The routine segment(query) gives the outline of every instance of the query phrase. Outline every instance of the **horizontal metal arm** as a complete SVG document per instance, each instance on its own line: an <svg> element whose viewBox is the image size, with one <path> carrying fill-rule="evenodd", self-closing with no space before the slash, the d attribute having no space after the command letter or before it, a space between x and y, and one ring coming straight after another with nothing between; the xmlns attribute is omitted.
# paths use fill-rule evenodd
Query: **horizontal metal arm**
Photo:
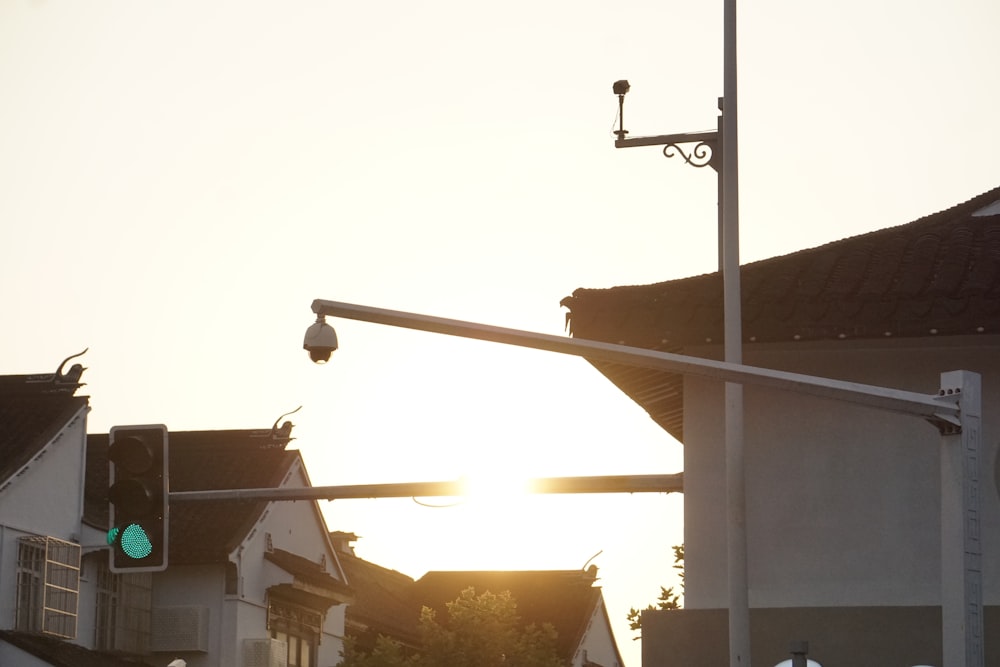
<svg viewBox="0 0 1000 667"><path fill-rule="evenodd" d="M330 316L525 347L578 356L594 361L601 361L711 378L727 382L765 386L820 397L957 424L959 409L956 397L926 394L737 364L628 346L493 326L432 316L317 299L312 304L312 311L320 316Z"/></svg>
<svg viewBox="0 0 1000 667"><path fill-rule="evenodd" d="M631 138L619 139L614 142L616 148L655 146L701 142L707 143L716 141L719 132L712 130L708 131L703 131Z"/></svg>
<svg viewBox="0 0 1000 667"><path fill-rule="evenodd" d="M470 483L466 480L454 481L395 483L356 485L284 488L228 489L193 491L169 492L169 502L200 501L259 501L328 500L415 497L438 497L467 495L470 491ZM547 494L638 493L667 493L683 491L683 473L656 475L634 475L539 478L530 480L526 488L530 493Z"/></svg>

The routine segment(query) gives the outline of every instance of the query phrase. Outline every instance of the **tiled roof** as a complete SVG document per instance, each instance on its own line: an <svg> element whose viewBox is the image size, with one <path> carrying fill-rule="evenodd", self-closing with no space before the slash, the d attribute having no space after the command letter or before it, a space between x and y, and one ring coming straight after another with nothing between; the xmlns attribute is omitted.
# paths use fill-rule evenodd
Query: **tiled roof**
<svg viewBox="0 0 1000 667"><path fill-rule="evenodd" d="M265 559L274 563L290 574L294 575L295 579L308 586L319 594L327 595L332 598L347 600L350 596L351 589L342 581L334 577L326 570L336 564L317 563L297 554L280 549L274 549L265 553Z"/></svg>
<svg viewBox="0 0 1000 667"><path fill-rule="evenodd" d="M413 579L399 572L385 568L357 557L351 550L340 550L337 555L354 595L354 602L348 606L346 617L349 633L358 638L361 650L370 651L378 634L389 636L409 647L416 647L419 643L417 624L422 604L415 596L415 583Z"/></svg>
<svg viewBox="0 0 1000 667"><path fill-rule="evenodd" d="M1000 332L1000 191L999 187L952 208L900 226L884 229L741 267L742 332L745 343L973 335ZM714 273L650 285L577 290L563 301L574 337L675 352L690 346L723 342L722 275ZM594 365L648 411L653 419L681 441L683 437L683 382L677 375L606 364Z"/></svg>
<svg viewBox="0 0 1000 667"><path fill-rule="evenodd" d="M405 575L356 557L352 549L340 546L338 556L355 598L346 611L348 632L358 639L361 650L370 650L378 634L389 636L410 647L418 647L420 642L418 623L422 607L427 606L437 611L438 620L446 619L446 604L457 599L463 590L473 586L477 593L509 591L517 604L517 612L523 625L550 623L558 633L557 648L560 656L569 661L583 637L601 595L601 589L594 586L597 569L557 571L445 571L429 572L416 581ZM332 537L335 544L356 540L353 534L333 532Z"/></svg>
<svg viewBox="0 0 1000 667"><path fill-rule="evenodd" d="M285 449L289 440L288 431L260 430L237 430L169 432L169 475L171 491L274 487L278 485L299 455L298 451ZM174 564L224 562L230 551L243 539L266 505L263 501L201 501L171 504L170 512L168 560ZM107 460L108 434L88 435L85 522L99 528L106 528L108 520L107 488L108 484L108 465Z"/></svg>
<svg viewBox="0 0 1000 667"><path fill-rule="evenodd" d="M557 632L557 652L564 660L571 660L582 639L600 598L601 589L593 585L596 579L596 568L589 571L577 570L555 571L465 571L429 572L416 582L416 593L422 604L436 610L439 619L445 618L446 603L456 600L464 589L473 587L478 595L488 591L494 593L509 591L517 604L517 613L524 625L550 623Z"/></svg>
<svg viewBox="0 0 1000 667"><path fill-rule="evenodd" d="M90 649L62 640L42 635L0 630L0 640L10 644L54 667L151 667L149 663L119 655Z"/></svg>
<svg viewBox="0 0 1000 667"><path fill-rule="evenodd" d="M80 386L79 378L83 371L83 367L75 367L72 373L64 375L60 372L45 374L0 376L0 488L19 470L35 456L68 422L75 414L88 405L88 397L73 395Z"/></svg>

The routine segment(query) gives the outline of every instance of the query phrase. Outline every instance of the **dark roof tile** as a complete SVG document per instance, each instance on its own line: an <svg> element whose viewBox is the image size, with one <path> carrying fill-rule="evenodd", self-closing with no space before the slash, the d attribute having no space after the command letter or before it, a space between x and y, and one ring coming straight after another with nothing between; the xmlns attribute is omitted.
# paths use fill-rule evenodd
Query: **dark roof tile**
<svg viewBox="0 0 1000 667"><path fill-rule="evenodd" d="M0 630L0 641L4 641L54 667L150 667L149 663L117 654L88 649L70 642L42 635Z"/></svg>
<svg viewBox="0 0 1000 667"><path fill-rule="evenodd" d="M331 575L327 570L327 564L312 561L305 557L282 549L275 549L265 553L265 559L274 563L303 582L318 587L322 587L342 593L349 593L349 588L345 583Z"/></svg>
<svg viewBox="0 0 1000 667"><path fill-rule="evenodd" d="M359 639L363 650L371 650L378 635L382 634L393 638L410 647L418 647L420 640L417 624L422 604L415 596L415 583L413 579L399 572L385 568L360 558L350 551L338 551L338 557L355 599L347 608L347 622L351 633Z"/></svg>
<svg viewBox="0 0 1000 667"><path fill-rule="evenodd" d="M905 225L884 229L741 267L742 333L746 342L964 335L1000 332L1000 187L964 203ZM721 276L715 273L649 285L577 290L561 303L570 309L568 320L574 337L677 352L688 346L723 342L723 288ZM678 376L610 364L595 364L601 371L648 411L653 419L678 439L683 439L682 381Z"/></svg>
<svg viewBox="0 0 1000 667"><path fill-rule="evenodd" d="M81 385L78 381L79 373L71 378L55 372L55 374L18 375L0 377L0 489L19 470L44 448L69 421L73 416L88 405L88 397L73 395Z"/></svg>
<svg viewBox="0 0 1000 667"><path fill-rule="evenodd" d="M338 556L356 600L347 608L347 621L353 635L362 642L362 648L370 650L378 633L390 636L411 647L419 646L418 620L423 605L435 610L439 621L447 620L446 605L458 598L463 590L473 587L477 594L510 592L517 605L517 613L523 625L550 623L558 633L557 652L568 662L587 629L591 616L600 598L600 588L595 586L596 570L538 571L443 571L429 572L416 581L398 572L381 567L357 557L352 550L341 548ZM335 544L342 538L357 538L347 533L332 533Z"/></svg>

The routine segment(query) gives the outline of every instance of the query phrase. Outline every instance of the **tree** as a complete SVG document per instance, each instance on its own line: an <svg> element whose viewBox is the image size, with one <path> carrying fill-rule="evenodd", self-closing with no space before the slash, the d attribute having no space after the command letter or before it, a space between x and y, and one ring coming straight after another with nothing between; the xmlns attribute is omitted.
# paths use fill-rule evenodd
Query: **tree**
<svg viewBox="0 0 1000 667"><path fill-rule="evenodd" d="M398 641L380 634L371 653L365 653L358 648L353 637L347 637L344 641L344 649L341 654L343 659L339 667L410 667L415 665L414 658L406 655L402 646Z"/></svg>
<svg viewBox="0 0 1000 667"><path fill-rule="evenodd" d="M684 589L684 544L673 546L674 556L674 563L673 568L679 571L678 575L681 581L680 585L681 593L676 593L673 586L668 588L660 587L660 593L656 606L650 604L644 609L631 608L627 616L630 629L640 633L634 640L641 639L641 616L643 611L652 610L676 610L682 608L681 596Z"/></svg>
<svg viewBox="0 0 1000 667"><path fill-rule="evenodd" d="M346 642L342 667L565 667L556 650L556 633L551 624L520 626L515 600L508 591L495 594L488 591L477 595L473 587L462 591L457 599L446 604L447 619L440 623L434 610L423 607L419 623L423 649L418 655L406 656L398 642L381 636L370 655L359 652L351 642Z"/></svg>
<svg viewBox="0 0 1000 667"><path fill-rule="evenodd" d="M552 625L547 623L539 627L533 624L520 630L516 607L516 602L508 590L497 594L487 591L479 595L470 587L461 592L456 600L447 604L448 622L439 623L433 610L424 606L420 620L424 650L419 663L421 667L561 667L563 663L557 656L555 647L556 633Z"/></svg>

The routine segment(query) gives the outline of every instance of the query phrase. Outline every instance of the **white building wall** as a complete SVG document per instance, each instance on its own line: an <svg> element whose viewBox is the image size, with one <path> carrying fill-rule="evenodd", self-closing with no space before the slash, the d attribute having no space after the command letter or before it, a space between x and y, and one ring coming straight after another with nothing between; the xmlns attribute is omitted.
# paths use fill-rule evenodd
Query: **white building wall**
<svg viewBox="0 0 1000 667"><path fill-rule="evenodd" d="M218 657L223 649L221 626L223 607L225 572L224 566L220 565L169 566L164 572L153 574L153 599L154 615L156 608L185 607L208 609L207 653L189 652L179 653L175 650L168 650L161 653L152 661L159 661L165 664L175 657L183 657L191 667L205 667L220 664Z"/></svg>
<svg viewBox="0 0 1000 667"><path fill-rule="evenodd" d="M940 605L940 436L936 428L921 419L747 385L745 392L745 429L750 606ZM983 375L983 475L981 496L983 528L984 602L1000 604L1000 530L1000 507L995 480L1000 429L1000 337L981 336L962 339L745 346L747 364L936 394L942 371L971 370ZM725 486L722 384L694 378L685 382L685 488L686 608L727 607Z"/></svg>
<svg viewBox="0 0 1000 667"><path fill-rule="evenodd" d="M264 639L268 636L266 628L267 618L266 605L247 601L233 596L227 596L224 605L223 629L221 634L225 638L219 658L219 665L243 665L243 639Z"/></svg>
<svg viewBox="0 0 1000 667"><path fill-rule="evenodd" d="M299 502L271 502L244 542L231 556L237 567L238 579L236 595L225 594L225 571L223 566L174 566L154 577L154 606L204 606L210 609L210 651L206 654L182 654L190 667L210 667L216 665L243 665L243 640L267 639L267 589L278 584L292 584L294 576L264 558L269 536L272 548L285 550L316 562L326 553L329 573L337 575L325 538L325 526L317 521L318 512L311 501ZM342 609L333 608L327 616L324 636L320 646L318 665L332 665L339 662L344 618ZM303 478L297 473L292 478L300 482ZM164 652L161 657L169 660L171 656Z"/></svg>
<svg viewBox="0 0 1000 667"><path fill-rule="evenodd" d="M83 507L83 471L85 467L85 449L86 415L88 408L84 407L33 461L0 492L0 628L12 629L15 623L16 571L19 538L30 535L49 536L72 542L79 542Z"/></svg>
<svg viewBox="0 0 1000 667"><path fill-rule="evenodd" d="M230 605L236 613L231 621L235 630L236 641L230 645L241 651L243 639L259 639L267 637L267 588L281 583L292 584L294 576L263 557L269 542L272 549L281 549L300 556L318 564L325 556L327 572L336 578L340 576L336 558L327 538L328 529L314 501L281 502L271 502L244 542L232 557L237 562L239 574L239 604ZM333 665L339 662L344 630L344 606L328 610L319 649L317 665ZM308 485L308 480L303 469L296 465L281 486L299 487Z"/></svg>
<svg viewBox="0 0 1000 667"><path fill-rule="evenodd" d="M76 643L91 648L95 647L96 631L97 577L97 567L94 556L88 557L86 549L84 552L81 572L80 593L78 602L79 610ZM103 561L104 557L100 553L97 560Z"/></svg>
<svg viewBox="0 0 1000 667"><path fill-rule="evenodd" d="M607 612L602 597L594 609L588 622L586 630L572 661L573 667L581 667L587 662L597 663L605 667L621 667L618 658L615 641L608 620Z"/></svg>
<svg viewBox="0 0 1000 667"><path fill-rule="evenodd" d="M83 408L34 460L30 461L21 474L13 478L9 485L0 492L0 525L23 531L27 534L47 535L66 540L78 540L83 507L83 474L85 459L86 408Z"/></svg>

